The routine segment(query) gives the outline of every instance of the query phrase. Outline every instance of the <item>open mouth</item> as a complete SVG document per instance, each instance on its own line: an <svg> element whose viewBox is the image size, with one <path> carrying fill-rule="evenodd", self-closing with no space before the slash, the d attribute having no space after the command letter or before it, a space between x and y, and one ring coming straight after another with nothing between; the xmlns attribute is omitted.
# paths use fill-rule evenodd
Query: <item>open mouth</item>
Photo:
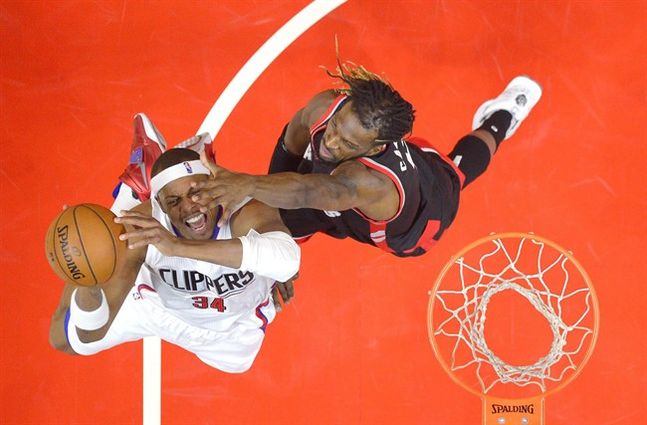
<svg viewBox="0 0 647 425"><path fill-rule="evenodd" d="M320 145L319 154L320 157L325 160L329 161L333 161L335 159L322 141Z"/></svg>
<svg viewBox="0 0 647 425"><path fill-rule="evenodd" d="M200 233L205 231L207 227L207 217L205 213L199 212L188 217L184 222L191 230L195 232Z"/></svg>

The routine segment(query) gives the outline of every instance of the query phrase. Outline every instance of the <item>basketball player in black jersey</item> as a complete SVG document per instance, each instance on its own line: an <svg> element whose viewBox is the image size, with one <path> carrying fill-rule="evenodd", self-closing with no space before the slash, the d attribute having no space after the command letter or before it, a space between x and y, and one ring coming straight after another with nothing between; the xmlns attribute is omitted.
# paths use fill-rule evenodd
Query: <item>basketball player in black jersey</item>
<svg viewBox="0 0 647 425"><path fill-rule="evenodd" d="M272 156L268 176L256 176L231 172L204 159L215 177L196 186L200 191L193 199L206 207L221 205L225 210L221 220L226 220L230 209L248 195L280 210L282 218L296 240L303 240L320 231L337 238L349 237L375 246L399 256L416 256L425 253L451 224L457 212L460 191L484 172L500 143L512 135L541 97L541 87L528 77L515 77L497 98L485 102L475 114L471 133L460 139L448 156L443 155L422 139L410 136L414 119L414 109L390 84L360 66L339 66L337 74L328 74L343 81L347 87L340 90L329 90L316 95L285 127Z"/></svg>

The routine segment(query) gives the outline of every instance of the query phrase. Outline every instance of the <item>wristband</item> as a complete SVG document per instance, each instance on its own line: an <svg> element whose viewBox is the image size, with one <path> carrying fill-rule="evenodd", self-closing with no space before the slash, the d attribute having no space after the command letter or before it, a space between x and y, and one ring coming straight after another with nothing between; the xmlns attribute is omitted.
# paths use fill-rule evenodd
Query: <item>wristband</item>
<svg viewBox="0 0 647 425"><path fill-rule="evenodd" d="M72 293L70 301L70 320L77 328L89 331L96 330L104 326L109 321L109 308L106 297L102 289L100 289L102 299L101 304L98 308L92 311L87 311L80 308L76 302L75 298L78 287Z"/></svg>

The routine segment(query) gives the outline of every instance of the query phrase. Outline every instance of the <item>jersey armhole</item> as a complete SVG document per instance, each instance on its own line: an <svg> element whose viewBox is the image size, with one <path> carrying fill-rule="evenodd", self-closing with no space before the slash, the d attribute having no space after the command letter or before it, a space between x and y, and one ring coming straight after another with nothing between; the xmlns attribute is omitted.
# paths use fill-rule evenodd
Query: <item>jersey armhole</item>
<svg viewBox="0 0 647 425"><path fill-rule="evenodd" d="M334 114L337 110L339 106L342 102L346 100L347 96L345 95L340 95L335 98L327 109L322 116L313 123L310 127L310 134L311 136L319 130L321 126L325 124Z"/></svg>
<svg viewBox="0 0 647 425"><path fill-rule="evenodd" d="M355 208L353 210L369 222L375 224L383 224L388 223L396 219L401 214L406 199L406 195L402 183L396 174L388 168L367 157L358 158L358 161L369 168L378 172L388 177L394 184L398 192L399 202L398 208L395 214L391 218L384 220L375 220L370 218L360 211L359 209Z"/></svg>

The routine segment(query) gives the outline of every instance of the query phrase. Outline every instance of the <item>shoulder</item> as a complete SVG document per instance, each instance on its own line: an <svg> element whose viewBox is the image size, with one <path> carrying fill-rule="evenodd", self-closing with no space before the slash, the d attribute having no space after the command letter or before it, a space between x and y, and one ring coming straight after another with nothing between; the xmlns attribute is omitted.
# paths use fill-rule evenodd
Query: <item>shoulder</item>
<svg viewBox="0 0 647 425"><path fill-rule="evenodd" d="M368 167L357 159L342 163L334 170L332 174L341 180L344 184L354 196L354 207L367 217L374 220L388 220L396 216L400 202L400 194L394 182L388 176L381 172Z"/></svg>
<svg viewBox="0 0 647 425"><path fill-rule="evenodd" d="M379 193L385 194L394 189L393 183L389 177L383 173L367 166L359 160L355 160L345 161L335 168L331 174L336 177L344 180L349 184L356 186L360 189L368 190Z"/></svg>
<svg viewBox="0 0 647 425"><path fill-rule="evenodd" d="M327 110L333 102L339 95L335 90L326 90L314 96L301 111L301 121L303 125L309 127L317 121Z"/></svg>
<svg viewBox="0 0 647 425"><path fill-rule="evenodd" d="M231 230L232 238L243 236L247 234L249 230L253 229L260 233L272 231L282 231L289 233L281 219L277 208L271 207L266 204L256 200L252 199L232 215L229 223Z"/></svg>

